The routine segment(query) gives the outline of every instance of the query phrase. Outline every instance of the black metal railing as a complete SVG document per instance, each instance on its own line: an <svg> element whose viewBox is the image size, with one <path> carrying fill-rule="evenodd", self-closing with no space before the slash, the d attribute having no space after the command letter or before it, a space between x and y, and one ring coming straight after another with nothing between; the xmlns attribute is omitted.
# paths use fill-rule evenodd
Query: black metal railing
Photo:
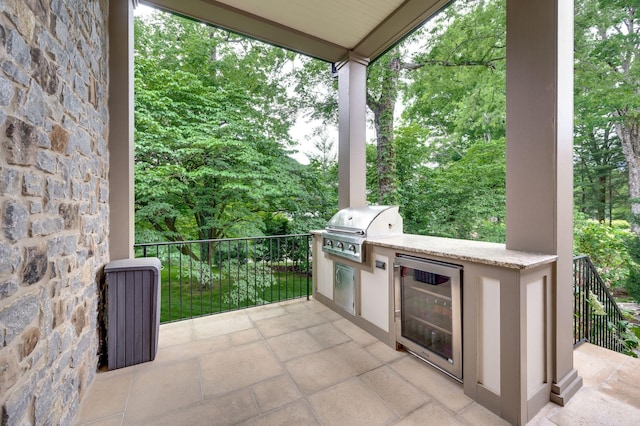
<svg viewBox="0 0 640 426"><path fill-rule="evenodd" d="M624 330L625 318L588 256L583 255L574 257L573 263L574 267L573 273L574 281L574 346L585 341L622 353L625 349L621 334Z"/></svg>
<svg viewBox="0 0 640 426"><path fill-rule="evenodd" d="M138 244L134 245L135 257L158 257L162 262L161 279L161 322L168 322L235 310L302 297L309 299L311 270L311 234L297 234L276 236Z"/></svg>

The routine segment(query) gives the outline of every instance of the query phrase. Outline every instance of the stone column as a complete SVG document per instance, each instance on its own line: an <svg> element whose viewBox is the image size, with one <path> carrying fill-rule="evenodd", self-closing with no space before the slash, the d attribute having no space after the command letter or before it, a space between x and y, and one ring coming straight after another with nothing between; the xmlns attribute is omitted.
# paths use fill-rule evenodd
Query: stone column
<svg viewBox="0 0 640 426"><path fill-rule="evenodd" d="M507 0L507 155L507 183L506 244L508 249L559 255L551 288L551 324L547 329L551 336L552 345L549 363L553 379L551 400L563 404L582 384L573 367L572 326L572 247L573 225L572 219L573 181L572 161L573 107L573 2L568 0L543 0L537 1Z"/></svg>
<svg viewBox="0 0 640 426"><path fill-rule="evenodd" d="M339 148L338 152L339 170L339 201L337 206L341 209L347 207L364 207L366 203L366 98L366 68L368 64L368 59L351 54L348 59L337 64L339 88L338 100L339 104Z"/></svg>
<svg viewBox="0 0 640 426"><path fill-rule="evenodd" d="M111 189L109 201L110 211L110 235L109 239L111 260L133 258L134 229L134 110L133 29L133 0L110 0L109 5L109 66L110 74L109 97L109 111L110 117L109 140L110 162L109 185Z"/></svg>

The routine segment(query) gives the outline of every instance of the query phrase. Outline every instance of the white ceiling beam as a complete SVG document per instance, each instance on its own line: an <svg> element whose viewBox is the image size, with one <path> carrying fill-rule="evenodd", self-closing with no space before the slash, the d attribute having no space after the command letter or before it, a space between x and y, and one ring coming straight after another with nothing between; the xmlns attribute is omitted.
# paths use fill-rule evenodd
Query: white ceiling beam
<svg viewBox="0 0 640 426"><path fill-rule="evenodd" d="M394 10L376 26L363 31L356 46L343 46L326 40L314 33L312 27L307 31L292 28L294 24L279 23L226 4L216 0L138 0L142 3L167 11L182 15L259 40L330 62L337 62L346 60L351 52L363 57L369 58L373 61L449 3L450 0L407 0ZM331 15L344 17L345 10L340 7L327 11L329 18L324 17L325 21L335 22ZM335 31L338 32L342 29L336 26ZM252 2L247 2L248 8ZM358 19L354 14L353 19ZM316 0L306 0L311 2Z"/></svg>

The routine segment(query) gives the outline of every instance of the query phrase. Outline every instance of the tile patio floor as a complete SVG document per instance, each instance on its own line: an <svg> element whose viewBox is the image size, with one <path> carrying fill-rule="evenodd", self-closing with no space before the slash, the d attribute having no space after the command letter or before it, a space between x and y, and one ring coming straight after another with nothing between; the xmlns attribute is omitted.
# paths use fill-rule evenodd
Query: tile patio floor
<svg viewBox="0 0 640 426"><path fill-rule="evenodd" d="M74 423L78 425L122 425L137 424L160 425L308 425L499 425L505 422L464 395L462 386L405 353L395 351L316 301L298 300L164 325L160 327L159 352L153 362L98 374L85 395ZM575 361L586 386L563 408L550 403L531 423L537 425L610 424L640 424L640 361L586 344L575 350Z"/></svg>

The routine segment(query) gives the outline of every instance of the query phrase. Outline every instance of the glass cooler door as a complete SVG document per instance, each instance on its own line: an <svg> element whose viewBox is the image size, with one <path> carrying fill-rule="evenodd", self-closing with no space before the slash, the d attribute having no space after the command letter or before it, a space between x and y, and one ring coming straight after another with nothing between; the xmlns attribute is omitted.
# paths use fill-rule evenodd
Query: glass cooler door
<svg viewBox="0 0 640 426"><path fill-rule="evenodd" d="M398 332L397 340L407 349L424 360L438 367L459 380L462 374L461 359L461 273L462 267L424 259L398 257L396 261L397 271L397 286L399 283L400 320L397 324Z"/></svg>

